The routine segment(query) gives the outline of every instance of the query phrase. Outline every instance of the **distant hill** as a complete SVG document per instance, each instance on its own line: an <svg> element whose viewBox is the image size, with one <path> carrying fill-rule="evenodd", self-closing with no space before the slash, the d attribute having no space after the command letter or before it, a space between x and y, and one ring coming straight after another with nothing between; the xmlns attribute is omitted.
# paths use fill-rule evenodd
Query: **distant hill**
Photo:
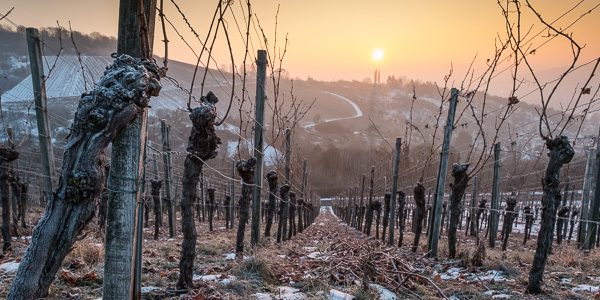
<svg viewBox="0 0 600 300"><path fill-rule="evenodd" d="M71 39L71 34L68 30L55 28L41 28L39 31L42 38L44 55L51 56L55 56L59 52L64 56L76 55L78 51L84 55L93 56L104 56L109 57L111 53L116 52L116 38L102 35L98 33L85 34L77 31L73 31L73 37L74 45ZM0 25L0 89L5 91L13 87L22 80L29 74L28 57L28 51L25 33L25 28L21 27L16 30L4 25Z"/></svg>
<svg viewBox="0 0 600 300"><path fill-rule="evenodd" d="M292 103L298 110L294 117L302 117L294 130L292 174L299 174L302 160L307 157L315 192L325 196L335 195L357 180L373 166L377 166L378 190L383 191L385 179L391 176L391 146L397 136L403 138L403 183L410 184L417 180L425 163L429 162L426 183L431 186L431 174L435 172L448 106L446 102L442 105L438 86L429 82L414 82L406 78L391 77L379 84L355 81L326 82L313 80L292 80L286 77L279 82L279 95L275 98L273 78L268 78L266 85L267 101L265 116L265 140L270 168L274 168L278 160L282 160L283 138L283 119L274 118L274 110L288 115L288 120L294 118ZM56 147L64 146L71 121L81 93L92 88L112 59L110 55L116 47L115 39L96 34L86 35L78 33L75 37L78 49L82 52L81 63L67 36L63 34L63 50L57 59L54 53L58 48L58 35L56 29L43 29L47 65L57 65L48 76L49 111ZM217 130L223 142L217 162L226 166L231 159L246 158L250 155L254 112L253 104L256 86L255 73L250 69L244 91L242 91L241 75L237 74L232 98L232 74L224 70L210 69L203 87L200 82L205 70L201 67L192 90L195 98L211 89L220 100L217 105L219 119L223 118L231 100L231 108L225 121ZM24 30L13 31L0 27L0 86L3 91L2 102L5 122L14 128L16 135L37 134L32 122L32 94ZM171 60L167 77L162 80L163 88L159 96L150 100L149 139L156 148L160 148L160 119L165 119L172 128L172 150L185 152L190 129L187 108L194 66ZM498 141L502 142L503 157L511 161L501 173L511 175L523 174L544 165L533 163L540 157L543 143L538 134L538 106L521 102L500 131ZM465 99L460 97L451 147L451 162L467 162L470 149L480 150L484 146ZM583 172L584 167L579 167L597 132L594 116L589 116L576 140L577 159L573 161L573 174ZM488 135L488 150L500 115L507 106L508 98L488 96L485 105L485 129ZM480 114L483 107L482 96L480 92L473 101L476 113ZM580 124L576 121L563 133L574 138ZM556 110L548 113L556 123L564 116ZM520 177L539 184L539 177L525 177ZM192 98L191 107L199 105ZM515 184L512 179L505 184ZM33 145L36 139L28 139Z"/></svg>

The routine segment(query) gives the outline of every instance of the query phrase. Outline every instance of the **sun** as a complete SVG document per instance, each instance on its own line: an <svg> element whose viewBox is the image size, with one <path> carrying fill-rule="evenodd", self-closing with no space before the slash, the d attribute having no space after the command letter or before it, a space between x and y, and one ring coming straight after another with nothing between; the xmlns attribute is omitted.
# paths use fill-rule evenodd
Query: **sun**
<svg viewBox="0 0 600 300"><path fill-rule="evenodd" d="M377 61L381 61L382 60L384 55L384 51L381 49L375 49L372 54L372 56L373 60Z"/></svg>

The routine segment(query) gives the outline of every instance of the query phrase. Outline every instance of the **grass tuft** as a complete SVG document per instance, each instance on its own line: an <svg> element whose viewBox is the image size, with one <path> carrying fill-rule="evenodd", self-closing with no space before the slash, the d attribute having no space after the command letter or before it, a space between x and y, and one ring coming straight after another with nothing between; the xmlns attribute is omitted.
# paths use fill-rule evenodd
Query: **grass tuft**
<svg viewBox="0 0 600 300"><path fill-rule="evenodd" d="M243 280L247 280L253 282L263 282L272 283L276 281L275 273L273 269L269 263L268 259L260 256L254 256L249 259L242 261L237 267L234 271L237 277Z"/></svg>

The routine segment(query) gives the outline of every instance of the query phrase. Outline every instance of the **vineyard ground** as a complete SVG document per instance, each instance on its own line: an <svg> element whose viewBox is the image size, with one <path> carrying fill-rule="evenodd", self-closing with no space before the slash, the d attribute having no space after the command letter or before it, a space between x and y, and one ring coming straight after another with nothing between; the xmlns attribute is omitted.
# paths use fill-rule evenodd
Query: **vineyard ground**
<svg viewBox="0 0 600 300"><path fill-rule="evenodd" d="M314 224L287 242L275 244L269 239L253 250L246 244L245 259L233 259L235 231L224 229L224 219L216 222L215 231L208 233L208 223L197 222L198 237L195 276L196 288L183 296L176 294L175 285L177 280L179 256L182 239L180 235L173 239L168 239L168 228L162 228L160 240L153 240L153 222L144 230L143 273L142 277L143 299L258 299L273 299L327 299L333 289L354 296L358 299L379 299L378 289L362 290L363 283L372 284L394 292L400 299L407 298L437 299L444 295L452 299L592 299L600 297L597 290L600 283L600 251L594 250L588 254L578 251L573 244L555 245L546 267L543 285L546 294L534 297L524 293L535 246L535 237L522 247L522 234L511 234L509 250L504 252L499 249L486 249L487 255L482 267L472 267L466 261L466 253L475 249L473 238L465 236L464 231L458 231L460 259L448 260L446 238L441 239L438 261L426 259L421 252L415 254L408 251L413 239L412 232L405 233L403 248L390 247L345 225L327 209L323 209ZM95 222L88 224L86 237L75 244L74 250L68 255L51 288L49 299L97 299L101 298L104 253L103 238ZM13 239L13 250L2 255L2 266L8 267L19 261L28 245L30 229L20 231L22 237ZM0 268L0 299L5 297L16 272ZM40 210L30 213L31 218L40 218ZM246 241L250 239L248 229ZM402 280L402 287L397 283Z"/></svg>

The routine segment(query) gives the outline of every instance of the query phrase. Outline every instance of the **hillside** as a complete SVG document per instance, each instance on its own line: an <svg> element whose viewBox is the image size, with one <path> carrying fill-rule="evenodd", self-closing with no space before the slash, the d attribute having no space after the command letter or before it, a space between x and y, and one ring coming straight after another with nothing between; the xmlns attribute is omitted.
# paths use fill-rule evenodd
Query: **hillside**
<svg viewBox="0 0 600 300"><path fill-rule="evenodd" d="M300 170L302 158L308 158L318 191L326 196L338 193L346 181L355 181L373 165L378 166L377 178L382 179L391 173L391 146L397 136L403 139L405 160L404 184L409 185L423 175L429 185L435 172L438 147L443 137L441 128L446 122L447 102L440 106L441 97L437 86L429 82L414 82L404 77L399 78L391 77L379 84L355 81L324 82L311 79L305 80L282 78L279 84L279 95L275 97L276 84L271 76L267 81L267 105L265 119L268 167L277 167L277 161L283 159L283 128L290 126L295 112L298 124L294 131L292 170ZM114 45L114 39L93 35L79 35L78 48L85 52L80 61L67 46L60 56L46 56L46 66L56 66L49 73L47 84L50 114L56 147L63 147L80 94L90 89L112 59L107 54ZM223 142L218 161L225 166L230 160L248 156L252 147L252 124L248 122L254 115L252 104L256 88L255 73L250 69L243 93L240 73L235 76L234 96L231 97L233 78L231 73L224 70L209 69L203 88L201 83L204 69L199 67L193 90L194 97L199 98L202 91L212 90L219 97L218 116L224 118L231 99L231 108L224 123L218 129ZM185 151L189 132L186 106L195 66L171 60L167 78L162 80L163 88L159 97L153 98L150 104L149 139L155 146L161 144L159 119L165 119L173 128L173 151ZM14 47L12 52L0 55L0 65L9 67L3 69L3 86L13 85L3 92L2 102L6 123L14 128L17 137L27 134L37 135L33 120L31 81L27 59L21 47ZM544 142L539 138L537 106L521 102L500 130L498 141L502 142L502 148L516 163L504 172L514 175L528 173L544 164L537 164ZM465 99L461 96L457 109L450 162L472 162L480 156L484 145ZM489 95L485 101L484 128L488 135L485 156L489 155L499 117L507 108L507 99ZM585 159L587 150L593 141L596 130L591 121L598 116L591 115L577 137L576 146L578 163ZM24 39L22 32L8 32L4 29L0 33L12 40ZM473 101L478 116L483 106L481 91ZM580 123L576 121L564 133L574 138ZM48 46L55 42L56 34L46 28ZM549 114L557 122L564 116L552 110ZM429 162L424 171L409 166ZM326 167L335 160L343 167ZM273 116L276 109L280 117ZM472 147L476 150L468 156ZM197 103L192 98L192 107ZM506 184L515 184L510 179Z"/></svg>

